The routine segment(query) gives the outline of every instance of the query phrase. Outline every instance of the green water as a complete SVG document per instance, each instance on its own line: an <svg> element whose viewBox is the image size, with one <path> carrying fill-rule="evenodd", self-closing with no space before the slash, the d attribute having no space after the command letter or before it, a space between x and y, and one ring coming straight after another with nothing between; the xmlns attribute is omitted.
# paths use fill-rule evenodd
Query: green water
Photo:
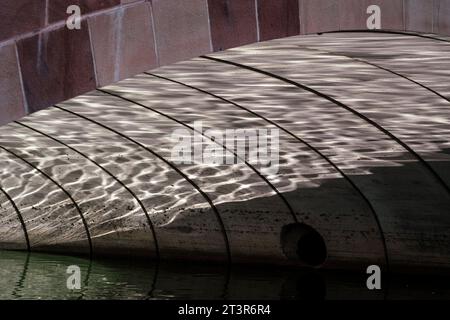
<svg viewBox="0 0 450 320"><path fill-rule="evenodd" d="M343 273L308 270L300 270L276 268L234 267L230 270L224 266L203 264L191 264L183 262L173 263L157 263L149 261L143 262L120 260L90 260L85 258L47 254L0 251L0 299L186 299L387 299L407 299L414 298L437 299L450 298L450 282L448 278L412 277L395 276L382 290L369 291L366 286L366 276L364 272ZM67 272L67 268L73 264L80 268L81 289L71 290L67 288L67 279L71 276Z"/></svg>

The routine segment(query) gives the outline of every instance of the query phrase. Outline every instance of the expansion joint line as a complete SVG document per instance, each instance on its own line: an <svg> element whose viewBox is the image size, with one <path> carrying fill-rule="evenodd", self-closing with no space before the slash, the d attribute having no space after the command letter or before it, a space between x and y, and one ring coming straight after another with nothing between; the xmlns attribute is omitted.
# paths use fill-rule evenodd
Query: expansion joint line
<svg viewBox="0 0 450 320"><path fill-rule="evenodd" d="M372 33L387 34L402 35L406 36L417 37L434 40L441 42L445 42L450 43L450 40L445 39L417 33L400 31L388 30L379 30L359 29L356 29L352 30L344 30L328 31L316 33L319 35L325 34L342 33Z"/></svg>
<svg viewBox="0 0 450 320"><path fill-rule="evenodd" d="M16 158L21 160L25 163L32 168L37 171L47 179L57 186L70 200L74 205L82 221L86 234L89 246L89 252L90 258L92 258L93 252L92 241L88 225L82 212L80 208L77 203L71 195L66 189L47 174L36 166L24 158L18 155L5 147L0 145L0 149L1 149L8 153L12 155Z"/></svg>
<svg viewBox="0 0 450 320"><path fill-rule="evenodd" d="M421 83L406 76L402 74L385 67L379 65L369 61L344 55L342 55L349 58L355 61L366 64L379 69L390 73L406 80L417 85L439 97L446 101L450 103L450 99L433 89Z"/></svg>
<svg viewBox="0 0 450 320"><path fill-rule="evenodd" d="M330 96L316 90L310 87L267 71L256 68L227 60L206 56L202 56L202 58L235 66L265 75L269 77L274 78L316 95L350 112L371 125L376 128L401 146L418 160L428 171L447 193L450 194L450 188L446 183L427 161L426 161L416 152L399 138L376 122L352 108Z"/></svg>
<svg viewBox="0 0 450 320"><path fill-rule="evenodd" d="M99 89L96 89L106 94L116 97L144 108L148 110L158 114L171 120L191 130L200 134L204 137L209 139L216 144L232 154L237 158L243 160L245 164L261 178L281 199L288 209L296 223L298 220L293 209L289 203L285 198L271 182L252 165L247 161L238 155L235 151L231 150L224 145L215 140L210 137L204 135L204 133L185 123L173 117L155 109L147 106L136 101L131 100L113 92ZM158 77L158 76L145 72L144 73L151 76Z"/></svg>
<svg viewBox="0 0 450 320"><path fill-rule="evenodd" d="M217 218L220 225L221 231L223 235L226 248L227 260L231 265L231 253L230 246L227 233L222 219L216 207L212 201L206 193L193 181L185 174L173 164L162 156L148 147L128 136L122 133L99 122L80 114L54 104L54 107L58 109L71 114L75 116L83 119L95 124L100 127L112 132L117 135L131 142L136 145L145 150L157 158L165 163L175 171L185 180L195 188L202 196L208 203L211 207Z"/></svg>
<svg viewBox="0 0 450 320"><path fill-rule="evenodd" d="M25 222L21 213L16 204L12 198L7 192L7 191L0 187L0 192L2 192L11 204L13 207L16 213L20 223L23 230L24 235L26 243L27 249L27 251L31 251L30 243L28 234Z"/></svg>
<svg viewBox="0 0 450 320"><path fill-rule="evenodd" d="M159 259L160 257L159 251L159 247L154 226L146 209L143 203L131 189L123 182L115 176L107 169L91 158L82 152L75 148L54 137L39 130L23 123L19 121L14 122L24 127L58 143L71 150L83 157L99 168L112 178L118 183L136 200L143 211L145 215L152 232L155 249L156 258Z"/></svg>
<svg viewBox="0 0 450 320"><path fill-rule="evenodd" d="M320 53L324 53L332 55L339 57L342 57L350 59L356 62L362 63L376 68L387 72L404 79L410 82L423 88L446 101L450 103L450 98L445 97L444 95L429 87L411 78L393 70L370 61L364 60L364 59L343 54L335 53L331 51L323 50L306 46L302 46L298 45L299 49L306 50L315 51Z"/></svg>
<svg viewBox="0 0 450 320"><path fill-rule="evenodd" d="M389 273L390 266L387 245L381 222L376 211L371 202L365 195L359 187L354 183L352 179L341 170L337 164L336 164L318 149L311 144L296 135L275 122L251 110L239 105L234 102L216 95L215 95L218 99L222 99L227 102L245 110L254 115L272 124L312 150L334 168L352 187L360 196L370 209L372 213L380 233L380 236L384 251L386 266ZM283 78L264 71L230 61L206 56L202 56L201 58L232 65L236 67L245 69L284 81ZM289 79L284 79L291 83Z"/></svg>

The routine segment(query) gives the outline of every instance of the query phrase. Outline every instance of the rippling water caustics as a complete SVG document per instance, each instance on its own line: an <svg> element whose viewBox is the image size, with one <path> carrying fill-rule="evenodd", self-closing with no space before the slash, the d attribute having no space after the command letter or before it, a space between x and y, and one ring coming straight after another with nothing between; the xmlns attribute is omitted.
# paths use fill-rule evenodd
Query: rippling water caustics
<svg viewBox="0 0 450 320"><path fill-rule="evenodd" d="M450 87L441 83L448 83L450 61L448 44L411 36L336 34L287 38L241 47L178 63L130 78L40 111L0 129L0 248L78 254L137 256L167 260L225 261L294 266L314 265L329 269L364 269L373 264L392 271L450 268ZM267 175L260 167L236 161L234 165L178 164L171 157L177 142L171 134L182 129L190 140L194 121L203 121L203 130L279 129L279 172ZM202 284L218 280L216 297L233 296L245 285L219 273L212 278L191 276ZM271 295L282 296L292 283L268 272L262 275ZM325 249L318 260L305 259L305 252L317 252L316 248ZM154 280L140 282L143 298ZM339 282L327 283L327 294L341 288ZM319 235L313 245L308 241L311 228ZM93 268L88 283L96 283ZM144 275L152 280L154 267ZM164 273L157 273L157 285ZM306 241L307 246L299 246L300 240Z"/></svg>
<svg viewBox="0 0 450 320"><path fill-rule="evenodd" d="M366 275L362 273L343 273L321 272L304 269L236 267L231 270L219 265L175 263L157 264L151 261L97 260L93 261L79 257L7 251L0 251L0 299L71 299L75 300L84 299L231 299L404 299L412 298L441 299L450 297L450 278L409 278L393 276L387 288L377 291L369 291L365 286ZM72 291L66 288L67 266L78 265L81 271L81 289Z"/></svg>

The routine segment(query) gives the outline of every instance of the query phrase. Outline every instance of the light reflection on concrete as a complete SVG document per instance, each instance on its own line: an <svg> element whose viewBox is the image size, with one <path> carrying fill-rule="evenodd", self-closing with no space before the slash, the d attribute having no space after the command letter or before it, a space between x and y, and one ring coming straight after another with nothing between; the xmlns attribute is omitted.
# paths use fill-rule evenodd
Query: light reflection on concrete
<svg viewBox="0 0 450 320"><path fill-rule="evenodd" d="M156 257L156 246L143 207L153 223L161 257L167 258L226 261L228 247L233 261L290 265L302 263L289 260L283 252L280 239L283 226L297 222L308 224L321 234L327 246L327 260L323 267L346 267L361 268L370 264L386 265L386 254L395 269L450 267L450 195L417 158L396 141L362 118L320 96L260 73L213 61L198 58L152 71L167 80L143 74L103 88L130 101L96 91L83 95L52 108L38 112L21 120L23 124L57 139L56 141L17 123L0 128L0 145L13 151L53 178L72 195L85 217L92 239L94 253ZM392 69L407 50L411 60L404 59L396 71L404 72L409 60L410 76L419 81L431 78L425 83L447 95L449 90L439 85L443 60L437 45L430 44L429 51L412 50L433 41L397 36L326 35L287 38L229 50L212 56L261 69L304 84L343 103L376 122L403 141L426 161L449 185L450 111L448 102L413 84L384 71L342 56L344 47L348 56L368 59L362 52L379 49L389 53L389 57L377 58ZM16 201L27 226L32 249L78 252L87 252L86 233L74 206L56 186L20 159L2 151L0 155L1 167L1 186ZM265 176L244 164L210 166L202 164L176 165L177 172L169 160L174 143L170 133L198 120L204 121L205 129L274 128L275 124L284 129L280 137L280 170L277 175ZM2 226L1 242L4 247L23 248L23 237L18 220L13 219L12 206L2 197ZM70 145L84 155L71 150L63 145Z"/></svg>

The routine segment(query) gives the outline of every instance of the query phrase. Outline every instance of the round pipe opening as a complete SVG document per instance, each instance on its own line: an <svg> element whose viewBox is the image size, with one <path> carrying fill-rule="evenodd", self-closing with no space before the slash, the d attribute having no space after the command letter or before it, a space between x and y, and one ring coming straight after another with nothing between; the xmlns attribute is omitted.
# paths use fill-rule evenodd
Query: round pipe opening
<svg viewBox="0 0 450 320"><path fill-rule="evenodd" d="M297 223L284 226L281 233L281 243L283 252L289 259L299 261L308 266L317 267L321 265L326 261L327 255L327 250L325 242L323 238L314 228L302 223Z"/></svg>

